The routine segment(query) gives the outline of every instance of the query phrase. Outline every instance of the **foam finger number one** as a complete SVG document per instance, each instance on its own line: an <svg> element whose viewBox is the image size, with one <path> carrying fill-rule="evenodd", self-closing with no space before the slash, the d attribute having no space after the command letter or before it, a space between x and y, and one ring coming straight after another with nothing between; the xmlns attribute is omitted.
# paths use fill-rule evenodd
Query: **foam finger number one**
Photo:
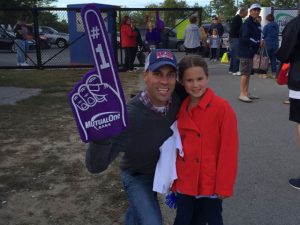
<svg viewBox="0 0 300 225"><path fill-rule="evenodd" d="M127 113L125 100L120 81L116 64L114 58L112 48L107 33L103 19L98 8L93 4L88 4L81 10L81 14L85 29L89 45L90 45L94 61L94 69L84 74L82 79L75 86L69 96L69 100L82 141L86 142L104 139L104 138L116 136L127 127Z"/></svg>

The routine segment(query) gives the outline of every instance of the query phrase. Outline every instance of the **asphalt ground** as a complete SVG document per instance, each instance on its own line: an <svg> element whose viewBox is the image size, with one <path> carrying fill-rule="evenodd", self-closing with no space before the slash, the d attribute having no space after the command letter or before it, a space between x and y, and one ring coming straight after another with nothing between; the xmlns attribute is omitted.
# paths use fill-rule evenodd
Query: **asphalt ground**
<svg viewBox="0 0 300 225"><path fill-rule="evenodd" d="M224 200L223 209L224 224L229 225L300 225L300 191L289 186L288 179L300 176L300 151L297 146L296 131L296 124L288 120L289 106L282 102L288 98L288 90L286 86L280 86L272 79L263 79L256 75L252 76L250 82L250 92L261 97L252 103L245 103L238 101L239 89L239 77L228 74L228 65L209 62L210 81L209 82L211 88L220 96L227 99L237 114L239 130L239 168L235 188L234 197ZM33 90L0 87L0 104L10 104L17 101L20 97L29 96L32 94L38 94L38 90L32 91ZM167 221L170 225L174 216L174 212L164 208L165 213L169 214ZM2 93L10 93L11 99L8 103L8 97Z"/></svg>
<svg viewBox="0 0 300 225"><path fill-rule="evenodd" d="M237 100L239 93L239 77L228 74L228 65L217 64L209 66L211 75L210 85L217 94L228 100L237 114L239 131L239 167L234 196L224 201L224 222L228 225L300 225L300 191L289 186L288 181L290 178L300 177L300 149L297 147L296 124L288 120L289 110L289 105L283 104L283 101L288 99L288 91L287 86L280 86L272 79L263 79L256 75L253 75L250 80L250 92L261 97L252 103L245 103Z"/></svg>

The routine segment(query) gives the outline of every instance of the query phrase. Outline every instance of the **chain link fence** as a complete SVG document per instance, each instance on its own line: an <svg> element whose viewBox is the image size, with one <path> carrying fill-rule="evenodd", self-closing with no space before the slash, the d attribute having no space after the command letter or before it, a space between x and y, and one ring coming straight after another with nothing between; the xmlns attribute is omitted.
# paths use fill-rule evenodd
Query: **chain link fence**
<svg viewBox="0 0 300 225"><path fill-rule="evenodd" d="M25 47L26 60L29 66L25 68L76 68L93 67L93 62L87 41L85 36L84 29L80 15L80 8L36 8L6 9L0 8L0 68L18 68L17 63L16 45L14 28L16 23L19 18L25 18L28 29L28 35L26 38L26 49ZM199 18L199 26L201 23L202 8L164 8L156 9L134 8L125 8L115 7L111 8L101 9L102 16L107 26L108 33L113 47L117 64L121 71L124 60L124 53L120 46L121 37L119 31L121 20L123 16L128 15L136 21L136 26L140 30L143 41L145 41L146 29L146 20L155 22L157 13L165 24L165 28L162 33L162 40L159 47L164 48L172 49L172 51L184 51L183 44L183 34L184 28L188 22L189 15L197 15ZM141 65L140 61L136 59L135 65Z"/></svg>

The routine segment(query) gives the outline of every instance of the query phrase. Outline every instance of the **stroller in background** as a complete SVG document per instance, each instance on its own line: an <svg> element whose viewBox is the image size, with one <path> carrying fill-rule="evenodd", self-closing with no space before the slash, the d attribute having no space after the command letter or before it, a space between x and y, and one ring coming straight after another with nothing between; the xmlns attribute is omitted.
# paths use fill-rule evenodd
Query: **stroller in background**
<svg viewBox="0 0 300 225"><path fill-rule="evenodd" d="M139 45L138 48L138 52L137 50L136 56L139 62L140 66L143 66L144 68L146 56L149 54L150 50L150 48L146 46L143 44L144 45Z"/></svg>

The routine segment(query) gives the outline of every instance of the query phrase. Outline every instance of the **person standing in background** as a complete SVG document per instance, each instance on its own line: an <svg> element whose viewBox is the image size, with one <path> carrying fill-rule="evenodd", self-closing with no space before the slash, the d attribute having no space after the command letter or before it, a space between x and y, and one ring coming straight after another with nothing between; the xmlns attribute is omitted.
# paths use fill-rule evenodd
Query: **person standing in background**
<svg viewBox="0 0 300 225"><path fill-rule="evenodd" d="M122 20L121 27L121 46L125 51L125 65L124 67L125 71L132 72L134 68L133 65L134 60L136 52L136 39L137 33L133 31L132 27L131 26L131 20L129 16L124 16Z"/></svg>
<svg viewBox="0 0 300 225"><path fill-rule="evenodd" d="M203 55L203 57L205 57L206 49L208 49L207 44L207 34L203 26L202 25L199 29L201 34L201 51Z"/></svg>
<svg viewBox="0 0 300 225"><path fill-rule="evenodd" d="M186 52L186 53L199 54L201 38L201 34L199 28L196 23L197 23L198 20L196 16L191 16L189 19L190 23L186 28L184 32L184 45Z"/></svg>
<svg viewBox="0 0 300 225"><path fill-rule="evenodd" d="M252 102L252 99L257 99L257 96L250 95L249 91L249 87L250 77L252 73L253 61L254 54L258 51L259 47L263 47L263 43L261 39L261 31L259 27L260 25L255 21L259 15L261 10L261 6L256 3L250 6L250 14L249 16L242 25L240 32L239 45L240 69L241 74L240 79L240 94L238 98L240 101L248 103Z"/></svg>
<svg viewBox="0 0 300 225"><path fill-rule="evenodd" d="M15 40L17 52L17 66L28 66L30 65L26 63L26 56L25 58L26 52L26 36L28 33L28 28L25 22L25 20L24 18L20 18L17 22L14 29L15 35L16 35Z"/></svg>
<svg viewBox="0 0 300 225"><path fill-rule="evenodd" d="M267 77L276 79L275 78L276 74L276 57L275 53L277 50L279 46L279 28L278 24L274 21L274 16L271 14L270 14L266 16L266 20L268 21L268 24L263 27L263 36L264 44L271 62L271 68L272 74L268 76Z"/></svg>
<svg viewBox="0 0 300 225"><path fill-rule="evenodd" d="M246 17L248 14L248 8L244 7L241 7L238 14L235 16L234 16L230 25L229 38L231 54L231 57L229 71L233 75L237 75L237 76L241 75L240 71L239 70L239 65L240 61L238 55L238 48L239 40L240 30L242 26L242 19Z"/></svg>
<svg viewBox="0 0 300 225"><path fill-rule="evenodd" d="M134 63L136 56L137 53L139 48L142 49L143 45L143 43L141 35L139 30L136 26L136 21L132 19L131 20L131 26L134 32L136 32L136 43L135 50L133 54L134 55L132 59L132 65L134 65Z"/></svg>
<svg viewBox="0 0 300 225"><path fill-rule="evenodd" d="M218 34L221 38L224 32L224 28L223 26L219 21L219 20L217 16L215 16L212 18L212 22L209 28L208 33L210 35L212 35L213 29L217 29L218 30Z"/></svg>
<svg viewBox="0 0 300 225"><path fill-rule="evenodd" d="M209 40L208 38L210 49L210 60L214 61L215 62L219 59L219 55L221 43L221 39L219 35L218 36L218 31L217 29L213 29L212 34L213 35L209 36Z"/></svg>
<svg viewBox="0 0 300 225"><path fill-rule="evenodd" d="M157 49L159 48L159 44L161 41L161 36L160 32L157 27L155 27L153 22L152 21L148 21L147 24L147 29L145 37L146 43L150 49L150 50Z"/></svg>
<svg viewBox="0 0 300 225"><path fill-rule="evenodd" d="M282 42L280 47L276 54L278 60L279 60L283 63L290 63L290 66L288 78L288 83L290 103L290 107L289 120L297 123L297 128L298 144L300 148L300 3L298 3L298 16L293 19L287 24L282 33ZM300 177L289 180L289 184L293 187L300 190Z"/></svg>

